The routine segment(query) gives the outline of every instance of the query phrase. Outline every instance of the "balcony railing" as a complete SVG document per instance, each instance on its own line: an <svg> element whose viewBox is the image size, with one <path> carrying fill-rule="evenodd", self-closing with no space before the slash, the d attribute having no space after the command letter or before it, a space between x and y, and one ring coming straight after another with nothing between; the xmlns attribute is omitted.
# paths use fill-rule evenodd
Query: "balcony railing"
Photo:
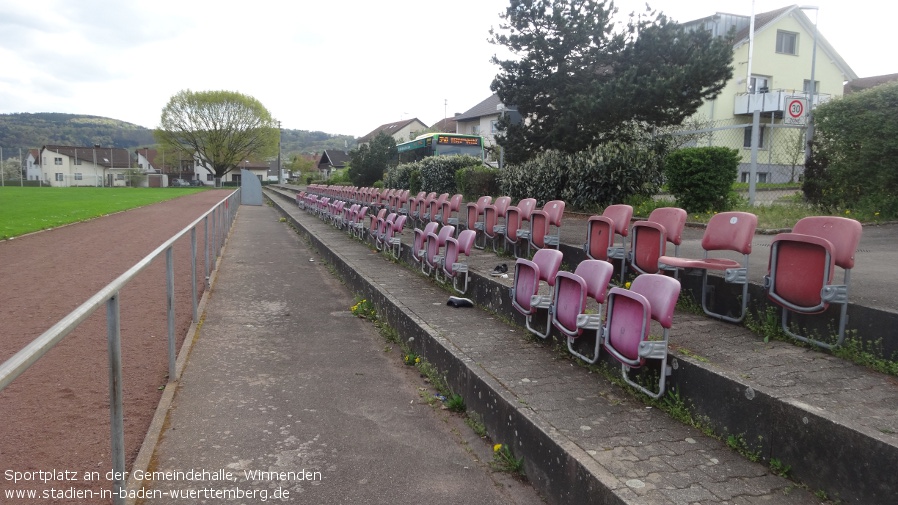
<svg viewBox="0 0 898 505"><path fill-rule="evenodd" d="M800 91L779 89L758 93L743 93L736 95L734 106L734 114L739 115L751 115L757 108L762 113L769 113L773 112L782 114L786 109L789 100L796 98L802 98L809 99L809 93ZM827 102L833 97L829 94L821 93L814 93L814 107Z"/></svg>

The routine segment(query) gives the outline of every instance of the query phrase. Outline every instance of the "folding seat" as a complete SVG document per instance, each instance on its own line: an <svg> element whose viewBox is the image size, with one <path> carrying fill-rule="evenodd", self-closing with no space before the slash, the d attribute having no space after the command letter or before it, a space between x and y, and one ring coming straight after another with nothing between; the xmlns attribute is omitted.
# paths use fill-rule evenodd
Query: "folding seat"
<svg viewBox="0 0 898 505"><path fill-rule="evenodd" d="M553 304L550 310L553 325L566 337L569 352L589 363L595 363L598 359L600 351L603 318L601 313L614 267L606 261L587 259L579 263L574 273L559 271L556 277L553 300ZM588 356L577 351L574 346L585 330L595 331L595 344L592 354ZM595 299L601 309L596 313L586 313L589 298Z"/></svg>
<svg viewBox="0 0 898 505"><path fill-rule="evenodd" d="M427 238L430 234L435 233L439 226L439 224L435 222L428 222L423 229L415 228L414 233L412 251L412 258L415 262L423 264L423 259L426 252L425 247Z"/></svg>
<svg viewBox="0 0 898 505"><path fill-rule="evenodd" d="M344 207L342 216L341 216L338 228L342 229L344 228L348 228L349 224L353 221L355 216L358 212L360 208L359 204L353 203L348 207Z"/></svg>
<svg viewBox="0 0 898 505"><path fill-rule="evenodd" d="M398 192L396 196L396 207L395 212L402 214L407 214L407 207L409 199L410 190L406 189Z"/></svg>
<svg viewBox="0 0 898 505"><path fill-rule="evenodd" d="M297 205L300 209L304 209L304 202L305 194L307 194L303 191L299 191L301 192L297 192L295 197Z"/></svg>
<svg viewBox="0 0 898 505"><path fill-rule="evenodd" d="M369 237L375 237L378 229L383 220L386 218L386 208L382 208L378 210L377 214L369 215L369 219L368 234Z"/></svg>
<svg viewBox="0 0 898 505"><path fill-rule="evenodd" d="M790 233L782 233L775 236L771 244L768 273L763 280L768 298L782 307L781 323L783 331L791 337L829 349L842 344L845 334L851 269L854 265L855 255L862 232L862 224L852 219L830 216L814 216L800 219ZM796 330L789 328L789 313L816 314L826 311L830 304L840 305L837 340L834 345L798 334ZM843 284L834 284L837 266L843 270Z"/></svg>
<svg viewBox="0 0 898 505"><path fill-rule="evenodd" d="M623 204L617 204L606 207L600 216L591 216L588 221L587 241L584 245L584 250L590 259L597 259L611 262L614 258L624 263L626 254L626 240L633 211L632 206ZM622 242L620 246L616 244L616 236L621 236Z"/></svg>
<svg viewBox="0 0 898 505"><path fill-rule="evenodd" d="M435 219L443 225L450 225L455 226L457 231L459 231L459 212L463 195L461 194L454 194L442 203L441 207Z"/></svg>
<svg viewBox="0 0 898 505"><path fill-rule="evenodd" d="M388 230L391 230L394 222L398 214L390 212L384 219L378 219L374 236L375 248L380 251L384 249ZM385 208L381 210L387 210Z"/></svg>
<svg viewBox="0 0 898 505"><path fill-rule="evenodd" d="M429 201L422 217L422 221L437 221L436 217L441 209L444 202L448 200L450 194L446 193L442 193L434 199Z"/></svg>
<svg viewBox="0 0 898 505"><path fill-rule="evenodd" d="M674 256L678 256L678 249L681 242L682 232L686 222L687 214L685 210L673 207L666 207L653 210L646 221L637 221L630 227L630 250L627 257L630 267L639 274L651 274L660 273L658 258L666 254L666 246L668 242L675 246ZM678 270L674 270L675 275Z"/></svg>
<svg viewBox="0 0 898 505"><path fill-rule="evenodd" d="M454 226L443 226L438 233L432 232L426 235L425 244L425 251L422 264L422 272L428 275L433 271L441 266L443 256L441 253L442 248L445 246L447 239L454 235Z"/></svg>
<svg viewBox="0 0 898 505"><path fill-rule="evenodd" d="M506 214L505 246L512 245L513 251L516 258L519 257L518 250L519 241L525 241L529 244L529 235L530 217L535 209L537 202L535 198L524 198L518 202L517 206L512 206L507 209Z"/></svg>
<svg viewBox="0 0 898 505"><path fill-rule="evenodd" d="M680 291L680 284L677 279L659 274L643 274L634 279L629 290L614 286L608 294L606 319L602 337L602 345L608 353L621 363L623 379L633 387L656 399L665 394L666 378L672 372L667 364L669 335L675 307ZM630 377L629 370L642 367L648 359L660 361L660 369L658 387L656 391L647 388ZM650 339L653 320L663 328L660 340Z"/></svg>
<svg viewBox="0 0 898 505"><path fill-rule="evenodd" d="M562 222L565 205L565 202L561 200L554 200L546 203L542 209L534 210L530 218L530 228L528 236L528 257L531 246L537 249L541 249L553 245L556 249L560 249L560 229Z"/></svg>
<svg viewBox="0 0 898 505"><path fill-rule="evenodd" d="M524 315L527 329L543 339L547 338L551 329L551 318L547 314L545 330L537 330L532 327L532 319L539 309L547 309L552 305L553 293L539 295L541 281L546 283L549 287L554 287L555 280L563 258L561 251L552 249L540 249L533 255L533 261L521 258L516 260L514 284L510 291L514 308Z"/></svg>
<svg viewBox="0 0 898 505"><path fill-rule="evenodd" d="M325 196L318 199L318 205L317 214L319 218L323 220L326 216L329 208L329 205L331 201L330 197Z"/></svg>
<svg viewBox="0 0 898 505"><path fill-rule="evenodd" d="M488 238L492 243L493 251L497 253L496 244L496 237L505 234L506 226L505 220L508 207L510 206L511 198L507 196L501 196L496 199L494 203L484 207L484 223L483 227L484 237L484 249Z"/></svg>
<svg viewBox="0 0 898 505"><path fill-rule="evenodd" d="M661 256L658 260L660 268L674 267L700 271L702 276L702 286L701 303L704 312L711 317L732 322L741 322L746 314L749 296L747 279L751 244L757 224L757 215L745 212L723 212L712 216L705 230L702 241L703 258L693 259L670 256ZM715 312L708 308L708 296L709 291L708 270L724 272L724 282L743 286L741 300L741 311L738 318ZM712 257L708 253L712 251L716 252L723 251L734 252L742 255L742 262L722 256Z"/></svg>
<svg viewBox="0 0 898 505"><path fill-rule="evenodd" d="M476 233L474 247L480 249L485 248L477 245L477 236L483 236L484 223L483 218L485 207L492 202L492 197L488 195L479 197L476 202L469 202L466 206L466 216L465 220L461 221L459 225L460 228L474 230Z"/></svg>
<svg viewBox="0 0 898 505"><path fill-rule="evenodd" d="M400 259L401 253L401 236L407 217L406 215L398 214L392 224L387 230L384 238L384 242L390 249L391 253L396 260Z"/></svg>
<svg viewBox="0 0 898 505"><path fill-rule="evenodd" d="M338 223L342 222L343 210L345 206L345 201L341 200L337 200L331 205L330 210L330 214L328 218L332 225L336 227L338 226Z"/></svg>
<svg viewBox="0 0 898 505"><path fill-rule="evenodd" d="M400 210L400 213L407 215L409 218L414 219L414 215L417 211L419 203L423 202L423 200L426 194L425 192L421 191L414 196L407 199L406 205L404 209Z"/></svg>
<svg viewBox="0 0 898 505"><path fill-rule="evenodd" d="M451 278L453 282L453 287L458 293L463 294L466 292L468 285L468 266L466 261L461 261L463 257L469 257L475 239L476 231L468 229L460 232L458 238L451 237L447 238L445 246L445 255L443 259L441 270L443 276L447 279ZM458 287L459 277L463 279L461 288Z"/></svg>
<svg viewBox="0 0 898 505"><path fill-rule="evenodd" d="M424 198L419 205L417 211L414 216L414 218L422 227L426 225L426 223L430 221L429 216L427 213L433 201L437 198L437 194L434 192L429 192Z"/></svg>
<svg viewBox="0 0 898 505"><path fill-rule="evenodd" d="M363 239L364 229L364 221L367 216L368 208L367 206L362 206L353 218L349 225L349 233L351 234L360 240Z"/></svg>

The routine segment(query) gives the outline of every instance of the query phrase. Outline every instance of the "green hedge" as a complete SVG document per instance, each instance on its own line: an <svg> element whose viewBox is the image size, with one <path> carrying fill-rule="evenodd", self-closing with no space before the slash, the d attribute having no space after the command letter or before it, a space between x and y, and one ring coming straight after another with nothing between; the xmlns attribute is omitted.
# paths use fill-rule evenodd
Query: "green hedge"
<svg viewBox="0 0 898 505"><path fill-rule="evenodd" d="M679 206L691 213L716 212L729 210L735 204L736 196L732 186L737 178L740 155L737 150L723 147L696 147L680 149L667 156L665 172L668 188Z"/></svg>

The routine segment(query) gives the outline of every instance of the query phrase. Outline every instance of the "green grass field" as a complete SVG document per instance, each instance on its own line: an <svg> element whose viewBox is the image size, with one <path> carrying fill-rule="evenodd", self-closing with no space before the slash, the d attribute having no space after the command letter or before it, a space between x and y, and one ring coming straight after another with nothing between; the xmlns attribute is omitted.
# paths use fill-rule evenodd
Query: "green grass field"
<svg viewBox="0 0 898 505"><path fill-rule="evenodd" d="M202 188L72 188L30 187L0 187L0 241L36 231L52 228L166 200L206 190Z"/></svg>

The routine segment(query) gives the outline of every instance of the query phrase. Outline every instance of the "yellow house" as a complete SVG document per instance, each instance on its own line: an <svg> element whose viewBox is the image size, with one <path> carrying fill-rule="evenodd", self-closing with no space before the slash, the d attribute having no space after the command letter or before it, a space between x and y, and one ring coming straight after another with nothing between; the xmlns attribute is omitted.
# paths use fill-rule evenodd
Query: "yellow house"
<svg viewBox="0 0 898 505"><path fill-rule="evenodd" d="M759 123L756 182L787 182L797 180L803 168L807 113L816 105L842 96L844 83L858 77L819 32L809 14L816 17L816 8L793 5L754 15L754 30L751 16L721 13L682 24L688 30L706 29L718 36L726 36L732 29L735 33L733 66L734 74L717 98L705 102L693 118L707 131L696 145L715 145L736 148L742 152L744 162L739 175L741 182L749 182L752 151L753 117L755 110L759 110ZM811 74L815 83L811 87Z"/></svg>

